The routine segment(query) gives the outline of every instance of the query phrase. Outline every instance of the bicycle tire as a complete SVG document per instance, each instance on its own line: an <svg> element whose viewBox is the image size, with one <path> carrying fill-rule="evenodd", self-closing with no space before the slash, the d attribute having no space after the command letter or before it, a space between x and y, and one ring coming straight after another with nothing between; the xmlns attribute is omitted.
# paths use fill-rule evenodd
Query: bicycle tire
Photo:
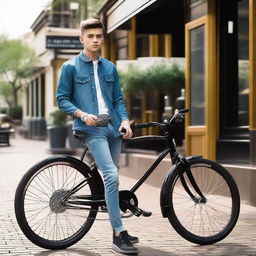
<svg viewBox="0 0 256 256"><path fill-rule="evenodd" d="M193 201L184 188L181 182L181 174L185 178L186 183L192 192L197 198L200 198L192 187L184 169L177 168L170 174L168 186L166 191L168 191L168 204L171 206L167 216L169 221L178 234L179 234L185 239L193 243L204 245L213 244L225 238L233 229L238 219L240 210L240 198L237 186L233 178L225 168L216 162L201 158L197 158L188 160L191 167L191 171L196 182L207 201L205 202Z"/></svg>
<svg viewBox="0 0 256 256"><path fill-rule="evenodd" d="M85 194L86 192L90 196L98 195L98 189L94 179L89 176L89 167L84 164L80 164L75 160L70 157L59 157L50 157L38 163L28 170L21 180L17 188L15 196L15 212L17 221L21 229L27 238L33 243L43 248L56 250L66 248L78 242L90 229L97 215L98 206L90 206L88 211L75 209L69 206L59 203L61 198L73 187L85 178L88 184L78 191L75 195Z"/></svg>

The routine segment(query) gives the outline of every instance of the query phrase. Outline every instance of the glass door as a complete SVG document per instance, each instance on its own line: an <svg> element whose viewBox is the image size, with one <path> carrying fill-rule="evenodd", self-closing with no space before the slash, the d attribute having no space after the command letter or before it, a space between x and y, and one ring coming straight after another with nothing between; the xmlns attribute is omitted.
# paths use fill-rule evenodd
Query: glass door
<svg viewBox="0 0 256 256"><path fill-rule="evenodd" d="M249 0L245 0L235 1L231 0L223 1L219 1L219 20L220 42L220 138L217 144L217 152L218 159L229 162L237 159L239 163L249 161L249 81L248 77L249 71Z"/></svg>

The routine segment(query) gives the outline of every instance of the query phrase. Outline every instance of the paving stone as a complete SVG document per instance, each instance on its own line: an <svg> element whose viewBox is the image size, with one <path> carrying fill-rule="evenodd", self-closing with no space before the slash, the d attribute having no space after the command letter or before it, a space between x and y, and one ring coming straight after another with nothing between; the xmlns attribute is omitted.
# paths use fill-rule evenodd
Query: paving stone
<svg viewBox="0 0 256 256"><path fill-rule="evenodd" d="M0 219L0 255L21 256L25 255L48 256L101 256L121 255L111 251L112 235L112 230L108 221L95 221L91 229L83 239L66 250L52 251L38 247L27 240L18 225L15 216L13 202L16 188L21 178L28 169L37 162L49 156L47 152L49 141L40 141L26 140L17 136L11 139L11 147L0 147L0 160L1 166L0 189L1 198ZM162 218L159 200L160 189L146 184L143 184L136 193L139 200L139 206L144 209L152 211L153 215L149 218L139 217L141 218L133 217L129 219L124 219L124 224L131 234L138 236L140 240L138 247L140 256L176 256L180 255L184 256L195 255L205 256L238 255L256 255L256 208L242 204L240 217L235 228L227 238L215 244L206 246L198 246L187 241L177 234L167 219ZM132 187L136 181L128 177L120 176L120 185L122 189L128 189ZM99 214L99 218L107 219L107 214Z"/></svg>

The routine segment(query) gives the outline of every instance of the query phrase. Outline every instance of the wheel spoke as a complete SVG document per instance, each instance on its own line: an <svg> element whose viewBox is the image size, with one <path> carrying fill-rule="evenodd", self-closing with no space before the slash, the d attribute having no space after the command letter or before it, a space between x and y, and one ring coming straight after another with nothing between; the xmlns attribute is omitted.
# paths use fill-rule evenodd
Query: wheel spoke
<svg viewBox="0 0 256 256"><path fill-rule="evenodd" d="M80 196L78 195L88 196L88 198L93 198L91 188L89 177L86 172L83 174L70 164L65 162L53 162L52 164L48 164L40 168L38 168L29 181L23 196L25 217L30 229L38 236L49 241L59 241L62 243L66 243L67 239L74 237L84 229L89 229L95 218L97 213L98 212L91 207L84 210L68 207L62 199L80 183L83 184L74 191L74 196Z"/></svg>
<svg viewBox="0 0 256 256"><path fill-rule="evenodd" d="M198 195L185 172L183 174L186 183L194 198L192 199L186 191L181 181L179 173L177 174L173 186L172 184L171 200L173 207L175 219L177 220L184 229L190 232L192 238L187 238L195 241L194 236L198 237L198 240L205 238L210 238L217 235L223 236L222 233L230 224L233 207L233 199L231 191L231 187L227 184L227 179L222 176L221 172L217 171L209 164L198 164L192 165L190 169L195 180L200 190L206 199L206 202ZM174 218L171 214L169 219L172 224Z"/></svg>

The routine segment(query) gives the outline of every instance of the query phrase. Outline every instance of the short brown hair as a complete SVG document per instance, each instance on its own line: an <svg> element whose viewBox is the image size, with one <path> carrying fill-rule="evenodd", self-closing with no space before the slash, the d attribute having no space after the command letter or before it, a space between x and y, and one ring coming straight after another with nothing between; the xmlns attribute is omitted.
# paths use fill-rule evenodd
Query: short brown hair
<svg viewBox="0 0 256 256"><path fill-rule="evenodd" d="M97 28L101 28L103 31L103 35L104 33L104 28L103 24L100 20L92 18L88 19L81 21L80 26L80 31L82 35L86 29Z"/></svg>

